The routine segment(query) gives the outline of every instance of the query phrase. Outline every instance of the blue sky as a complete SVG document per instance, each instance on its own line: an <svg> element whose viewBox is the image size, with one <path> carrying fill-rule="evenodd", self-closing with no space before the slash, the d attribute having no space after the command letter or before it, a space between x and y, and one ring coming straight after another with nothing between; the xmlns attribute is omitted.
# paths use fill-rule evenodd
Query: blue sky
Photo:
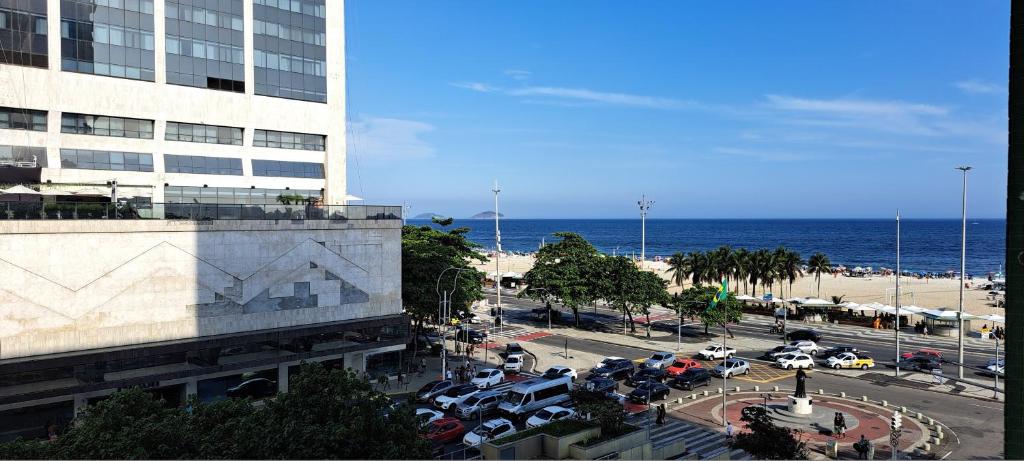
<svg viewBox="0 0 1024 461"><path fill-rule="evenodd" d="M656 201L651 218L836 218L889 217L898 207L906 218L960 217L960 181L957 164L973 165L969 178L969 215L977 218L1006 216L1006 95L1009 1L977 0L966 2L904 1L842 2L800 1L758 2L617 2L348 0L346 6L349 137L348 190L374 204L410 204L412 214L431 212L462 217L493 208L492 181L500 181L502 212L512 218L623 218L636 216L641 193Z"/></svg>

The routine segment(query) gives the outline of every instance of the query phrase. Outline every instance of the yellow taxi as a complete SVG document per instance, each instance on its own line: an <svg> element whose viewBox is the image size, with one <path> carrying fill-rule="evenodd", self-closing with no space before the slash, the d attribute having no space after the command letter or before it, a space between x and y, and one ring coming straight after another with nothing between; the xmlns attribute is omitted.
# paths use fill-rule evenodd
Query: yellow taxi
<svg viewBox="0 0 1024 461"><path fill-rule="evenodd" d="M836 356L830 357L827 361L827 366L834 369L847 368L859 368L863 370L866 370L875 366L874 360L869 357L860 357L855 354L849 352L845 352Z"/></svg>

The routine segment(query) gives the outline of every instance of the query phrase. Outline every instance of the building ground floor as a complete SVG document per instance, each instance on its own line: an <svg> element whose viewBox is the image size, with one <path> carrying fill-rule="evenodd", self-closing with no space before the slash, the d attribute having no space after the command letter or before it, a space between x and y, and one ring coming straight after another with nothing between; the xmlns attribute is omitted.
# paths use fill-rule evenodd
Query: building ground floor
<svg viewBox="0 0 1024 461"><path fill-rule="evenodd" d="M302 362L320 362L332 368L349 369L374 377L397 372L402 362L408 335L408 320L403 314L375 318L203 338L0 361L0 441L18 438L44 438L54 428L65 428L76 413L122 389L138 387L161 398L170 406L183 406L193 396L203 402L213 402L231 396L261 398L288 391L289 382L299 371Z"/></svg>

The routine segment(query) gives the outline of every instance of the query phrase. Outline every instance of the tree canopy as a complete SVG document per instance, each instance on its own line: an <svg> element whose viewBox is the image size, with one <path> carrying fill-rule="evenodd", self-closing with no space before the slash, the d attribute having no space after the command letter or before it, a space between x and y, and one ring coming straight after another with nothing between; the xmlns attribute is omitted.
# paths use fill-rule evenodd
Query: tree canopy
<svg viewBox="0 0 1024 461"><path fill-rule="evenodd" d="M548 303L555 301L572 310L574 315L575 325L579 326L579 308L594 301L598 297L593 281L598 269L600 256L597 250L579 234L567 232L553 234L561 240L556 243L543 246L537 253L535 264L524 276L524 283L529 287L518 295Z"/></svg>
<svg viewBox="0 0 1024 461"><path fill-rule="evenodd" d="M749 431L737 434L734 446L743 449L755 459L783 460L788 459L807 459L806 443L799 440L795 437L792 429L776 426L771 417L762 406L753 405L744 408L741 417L741 421L745 422Z"/></svg>

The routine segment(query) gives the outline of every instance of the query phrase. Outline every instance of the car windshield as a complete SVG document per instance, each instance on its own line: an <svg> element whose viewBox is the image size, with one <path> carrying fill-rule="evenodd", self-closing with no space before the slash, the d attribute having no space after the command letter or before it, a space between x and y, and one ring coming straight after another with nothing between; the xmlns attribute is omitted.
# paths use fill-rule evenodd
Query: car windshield
<svg viewBox="0 0 1024 461"><path fill-rule="evenodd" d="M697 369L692 369L692 368L684 372L682 376L687 378L692 377L694 377L700 374L700 371Z"/></svg>
<svg viewBox="0 0 1024 461"><path fill-rule="evenodd" d="M468 406L472 406L476 404L480 399L480 397L476 395L475 395L466 399L464 403Z"/></svg>
<svg viewBox="0 0 1024 461"><path fill-rule="evenodd" d="M726 366L732 368L730 367L735 367L740 365L740 362L732 360L728 360L726 363Z"/></svg>
<svg viewBox="0 0 1024 461"><path fill-rule="evenodd" d="M519 361L518 357L510 357L505 361L508 363L516 363Z"/></svg>
<svg viewBox="0 0 1024 461"><path fill-rule="evenodd" d="M434 424L433 426L432 424L428 431L429 433L433 433L440 432L442 428L442 425L438 424Z"/></svg>
<svg viewBox="0 0 1024 461"><path fill-rule="evenodd" d="M476 377L479 378L488 378L490 375L490 371L481 371L477 373Z"/></svg>
<svg viewBox="0 0 1024 461"><path fill-rule="evenodd" d="M687 366L687 363L682 361L675 361L672 366L675 367L683 368Z"/></svg>
<svg viewBox="0 0 1024 461"><path fill-rule="evenodd" d="M418 390L420 391L418 392L426 392L431 390L440 382L433 382L426 384Z"/></svg>
<svg viewBox="0 0 1024 461"><path fill-rule="evenodd" d="M424 422L430 419L433 415L432 413L420 413L415 416L422 422Z"/></svg>
<svg viewBox="0 0 1024 461"><path fill-rule="evenodd" d="M652 387L653 389L653 383L649 382L650 381L645 381L636 387L635 389L638 390L646 391L651 390Z"/></svg>
<svg viewBox="0 0 1024 461"><path fill-rule="evenodd" d="M787 354L782 357L785 360L792 360L796 358L797 357L793 354Z"/></svg>
<svg viewBox="0 0 1024 461"><path fill-rule="evenodd" d="M537 412L535 416L536 416L540 419L545 420L549 420L553 415L551 412L546 409L543 409L538 412Z"/></svg>
<svg viewBox="0 0 1024 461"><path fill-rule="evenodd" d="M517 404L521 403L525 395L521 393L513 391L511 391L505 396L505 401L509 403Z"/></svg>

